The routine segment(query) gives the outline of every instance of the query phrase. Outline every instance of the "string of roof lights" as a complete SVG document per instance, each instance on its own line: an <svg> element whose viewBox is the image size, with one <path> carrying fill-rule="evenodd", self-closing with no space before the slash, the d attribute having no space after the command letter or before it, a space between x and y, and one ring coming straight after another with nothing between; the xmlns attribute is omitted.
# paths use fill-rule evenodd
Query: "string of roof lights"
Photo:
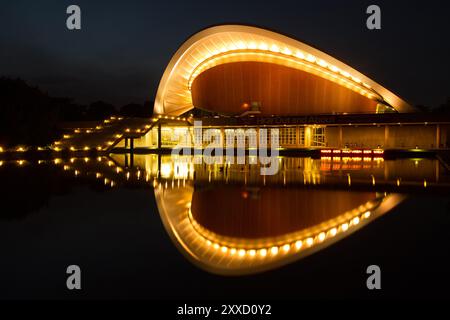
<svg viewBox="0 0 450 320"><path fill-rule="evenodd" d="M292 51L287 47L283 49L274 44L271 46L263 43L258 46L254 43L246 44L242 42L236 46L232 45L226 49L222 49L222 51L208 56L197 65L189 76L188 85L188 89L191 90L193 82L200 74L209 69L225 63L241 61L284 62L279 64L287 65L322 77L344 86L370 99L376 99L383 102L383 98L366 83L362 82L359 78L353 76L348 72L340 69L322 59L320 59L311 54L305 53L299 50Z"/></svg>
<svg viewBox="0 0 450 320"><path fill-rule="evenodd" d="M341 234L350 232L365 221L374 216L374 210L386 199L387 195L386 193L374 200L368 201L357 208L346 212L334 219L329 220L317 226L275 238L248 240L249 239L232 238L219 235L203 227L194 219L191 209L191 202L187 203L187 208L184 212L184 217L180 217L178 223L178 231L180 238L190 242L189 248L196 251L203 257L210 253L210 258L222 261L223 258L231 259L229 266L234 262L240 267L242 262L257 263L262 263L267 259L281 257L310 249L319 245L323 244Z"/></svg>

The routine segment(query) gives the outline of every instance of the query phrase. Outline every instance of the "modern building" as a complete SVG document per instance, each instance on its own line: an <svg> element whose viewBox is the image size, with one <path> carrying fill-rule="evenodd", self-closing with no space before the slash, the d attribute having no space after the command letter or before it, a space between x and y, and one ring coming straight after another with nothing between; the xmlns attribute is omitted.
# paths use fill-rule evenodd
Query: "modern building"
<svg viewBox="0 0 450 320"><path fill-rule="evenodd" d="M443 119L430 114L419 113L411 105L389 90L346 64L317 49L284 35L256 27L239 25L221 25L205 29L192 36L179 48L170 61L161 79L155 100L154 111L157 120L151 128L137 135L126 137L117 147L126 147L130 138L135 148L169 148L180 143L179 139L187 129L192 136L194 120L202 120L203 127L216 129L224 143L228 134L240 129L255 129L248 134L248 141L254 138L257 142L260 128L279 129L281 148L396 149L430 149L449 148L450 119Z"/></svg>

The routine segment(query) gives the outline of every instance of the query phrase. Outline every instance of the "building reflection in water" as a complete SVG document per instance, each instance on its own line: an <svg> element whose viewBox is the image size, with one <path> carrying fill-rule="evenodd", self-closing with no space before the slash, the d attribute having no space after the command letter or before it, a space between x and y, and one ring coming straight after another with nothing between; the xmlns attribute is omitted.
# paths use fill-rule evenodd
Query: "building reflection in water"
<svg viewBox="0 0 450 320"><path fill-rule="evenodd" d="M320 250L351 234L392 209L411 193L443 190L448 191L449 186L448 175L442 174L439 162L433 159L408 159L394 160L351 158L326 158L318 159L294 157L279 157L279 172L273 176L260 176L260 166L256 158L247 157L245 164L230 164L222 160L212 165L196 164L192 157L179 157L174 159L169 155L135 155L133 161L126 155L113 155L109 157L40 160L35 162L22 160L1 162L1 174L17 175L10 167L33 173L32 167L52 166L60 168L64 186L71 183L67 177L88 183L96 181L106 188L114 189L132 187L141 187L153 189L161 218L166 230L176 245L185 256L199 267L213 273L229 275L249 274L275 268L302 258Z"/></svg>
<svg viewBox="0 0 450 320"><path fill-rule="evenodd" d="M390 195L374 192L320 190L267 186L245 188L237 185L219 186L200 185L195 183L189 183L184 186L175 188L165 188L161 185L154 189L162 221L168 233L181 252L199 267L213 273L228 275L249 274L275 268L301 258L322 249L347 236L388 211L402 200L403 196L396 194Z"/></svg>
<svg viewBox="0 0 450 320"><path fill-rule="evenodd" d="M190 160L161 164L161 177L177 176L189 181L175 187L162 183L155 188L156 199L162 220L167 231L176 245L185 256L199 267L210 272L225 275L238 275L255 273L275 268L307 256L324 248L349 235L389 211L404 199L404 195L387 193L376 189L375 176L386 182L386 166L381 159L358 165L351 160L340 161L340 166L337 170L329 167L327 160L314 160L310 158L281 158L281 169L276 176L260 176L258 163L248 159L246 165L228 164L222 161L213 165L194 165ZM356 169L355 182L366 180L366 188L350 190L349 175ZM420 181L425 174L431 181L436 177L435 166L431 166L415 176ZM341 189L327 188L327 181L332 186L338 185ZM416 182L405 179L408 184ZM340 180L346 181L339 185ZM400 166L403 170L408 167Z"/></svg>

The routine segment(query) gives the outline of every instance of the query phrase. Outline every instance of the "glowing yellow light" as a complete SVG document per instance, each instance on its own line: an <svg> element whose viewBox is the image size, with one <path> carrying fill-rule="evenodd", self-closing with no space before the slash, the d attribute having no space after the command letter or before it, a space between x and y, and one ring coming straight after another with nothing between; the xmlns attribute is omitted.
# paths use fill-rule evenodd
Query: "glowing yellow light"
<svg viewBox="0 0 450 320"><path fill-rule="evenodd" d="M296 57L300 59L304 59L305 57L303 53L299 51L298 50L295 54Z"/></svg>
<svg viewBox="0 0 450 320"><path fill-rule="evenodd" d="M17 162L19 166L22 166L24 164L24 160L18 160Z"/></svg>
<svg viewBox="0 0 450 320"><path fill-rule="evenodd" d="M295 242L295 247L297 250L301 249L301 248L303 244L304 243L300 240L299 240Z"/></svg>
<svg viewBox="0 0 450 320"><path fill-rule="evenodd" d="M372 212L368 211L364 213L363 217L365 218L369 218L371 214L371 213Z"/></svg>
<svg viewBox="0 0 450 320"><path fill-rule="evenodd" d="M4 152L4 151L3 147L0 147L0 152Z"/></svg>
<svg viewBox="0 0 450 320"><path fill-rule="evenodd" d="M286 48L283 50L283 54L290 55L292 55L292 51L288 48Z"/></svg>
<svg viewBox="0 0 450 320"><path fill-rule="evenodd" d="M75 151L76 150L74 146L71 146L70 149L71 151Z"/></svg>
<svg viewBox="0 0 450 320"><path fill-rule="evenodd" d="M85 163L88 163L90 159L86 157L84 159Z"/></svg>
<svg viewBox="0 0 450 320"><path fill-rule="evenodd" d="M339 68L335 67L337 66L332 65L331 67L330 65L330 68L332 71L337 73L338 71L339 73Z"/></svg>
<svg viewBox="0 0 450 320"><path fill-rule="evenodd" d="M306 60L310 62L314 62L316 61L316 57L312 56L314 55L308 54L306 58Z"/></svg>
<svg viewBox="0 0 450 320"><path fill-rule="evenodd" d="M57 147L55 147L54 150L58 152L62 150L61 148Z"/></svg>
<svg viewBox="0 0 450 320"><path fill-rule="evenodd" d="M359 217L356 217L352 219L352 223L355 225L359 224L360 220Z"/></svg>
<svg viewBox="0 0 450 320"><path fill-rule="evenodd" d="M259 252L259 254L263 257L265 257L267 254L267 249L261 249Z"/></svg>
<svg viewBox="0 0 450 320"><path fill-rule="evenodd" d="M100 126L96 126L96 130L101 130L103 128Z"/></svg>
<svg viewBox="0 0 450 320"><path fill-rule="evenodd" d="M207 240L206 243L209 247L212 243L210 240Z"/></svg>
<svg viewBox="0 0 450 320"><path fill-rule="evenodd" d="M75 161L75 158L71 158L70 161L72 163L76 162Z"/></svg>
<svg viewBox="0 0 450 320"><path fill-rule="evenodd" d="M76 177L77 176L79 175L79 171L77 170L76 169L74 173Z"/></svg>
<svg viewBox="0 0 450 320"><path fill-rule="evenodd" d="M84 149L86 151L88 151L90 148L87 146L85 146Z"/></svg>
<svg viewBox="0 0 450 320"><path fill-rule="evenodd" d="M60 159L56 158L55 160L54 158L54 163L57 164L61 163L63 161Z"/></svg>
<svg viewBox="0 0 450 320"><path fill-rule="evenodd" d="M89 129L85 131L87 132L85 133L89 133L93 132Z"/></svg>
<svg viewBox="0 0 450 320"><path fill-rule="evenodd" d="M214 249L219 249L219 246L216 242L213 246Z"/></svg>
<svg viewBox="0 0 450 320"><path fill-rule="evenodd" d="M109 145L113 145L114 143L114 141L108 141L107 144Z"/></svg>
<svg viewBox="0 0 450 320"><path fill-rule="evenodd" d="M275 52L279 52L279 47L277 45L273 44L270 48L270 51Z"/></svg>
<svg viewBox="0 0 450 320"><path fill-rule="evenodd" d="M266 43L262 43L259 45L259 49L262 50L267 51L268 49L268 45Z"/></svg>
<svg viewBox="0 0 450 320"><path fill-rule="evenodd" d="M426 189L427 186L427 182L424 178L424 184L423 184Z"/></svg>
<svg viewBox="0 0 450 320"><path fill-rule="evenodd" d="M97 146L97 150L100 151L102 150L102 146Z"/></svg>
<svg viewBox="0 0 450 320"><path fill-rule="evenodd" d="M248 252L251 257L254 257L256 254L256 250L252 249L250 250L248 251L250 252Z"/></svg>
<svg viewBox="0 0 450 320"><path fill-rule="evenodd" d="M337 228L332 228L329 232L332 237L334 237L337 233Z"/></svg>
<svg viewBox="0 0 450 320"><path fill-rule="evenodd" d="M121 168L119 167L117 167L116 170L117 173L120 173L121 172Z"/></svg>
<svg viewBox="0 0 450 320"><path fill-rule="evenodd" d="M326 234L323 232L321 232L318 236L319 241L322 242L324 239L325 241Z"/></svg>
<svg viewBox="0 0 450 320"><path fill-rule="evenodd" d="M245 255L246 251L244 249L240 249L238 253L240 257L243 257Z"/></svg>
<svg viewBox="0 0 450 320"><path fill-rule="evenodd" d="M97 172L96 175L96 177L97 179L101 177L101 174Z"/></svg>
<svg viewBox="0 0 450 320"><path fill-rule="evenodd" d="M234 255L235 254L237 250L235 248L231 248L230 253L232 255Z"/></svg>
<svg viewBox="0 0 450 320"><path fill-rule="evenodd" d="M290 249L290 245L288 244L284 244L282 248L284 252L288 252Z"/></svg>
<svg viewBox="0 0 450 320"><path fill-rule="evenodd" d="M68 139L72 136L68 135L63 135L64 140L65 139Z"/></svg>
<svg viewBox="0 0 450 320"><path fill-rule="evenodd" d="M309 246L311 246L314 242L313 238L310 237L306 239L306 244Z"/></svg>
<svg viewBox="0 0 450 320"><path fill-rule="evenodd" d="M319 59L321 60L318 60L317 62L320 66L325 68L325 66L326 68L328 64L323 60Z"/></svg>
<svg viewBox="0 0 450 320"><path fill-rule="evenodd" d="M24 152L25 151L23 147L20 147L16 149L18 150L16 151L20 152Z"/></svg>
<svg viewBox="0 0 450 320"><path fill-rule="evenodd" d="M124 131L129 132L132 130L130 128L125 128L127 129Z"/></svg>
<svg viewBox="0 0 450 320"><path fill-rule="evenodd" d="M278 252L279 250L277 246L275 246L271 248L271 254L274 255L278 254Z"/></svg>
<svg viewBox="0 0 450 320"><path fill-rule="evenodd" d="M223 246L221 249L222 252L225 253L229 250L228 249L226 246Z"/></svg>

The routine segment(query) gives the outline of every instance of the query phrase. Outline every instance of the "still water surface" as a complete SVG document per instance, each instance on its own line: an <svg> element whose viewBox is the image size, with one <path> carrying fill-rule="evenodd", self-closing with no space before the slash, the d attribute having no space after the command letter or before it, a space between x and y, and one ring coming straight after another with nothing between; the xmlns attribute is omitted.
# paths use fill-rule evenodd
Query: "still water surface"
<svg viewBox="0 0 450 320"><path fill-rule="evenodd" d="M392 160L279 157L280 171L274 176L261 176L257 159L247 157L245 166L220 162L214 165L195 164L193 159L153 155L111 155L111 157L59 159L32 161L3 161L0 166L1 188L0 244L1 260L0 298L182 298L248 297L263 298L410 296L447 296L449 257L450 200L448 196L450 176L435 159L404 159ZM66 266L78 264L82 270L82 292L70 292L65 288ZM382 293L373 293L366 289L366 268L373 263L382 268Z"/></svg>

